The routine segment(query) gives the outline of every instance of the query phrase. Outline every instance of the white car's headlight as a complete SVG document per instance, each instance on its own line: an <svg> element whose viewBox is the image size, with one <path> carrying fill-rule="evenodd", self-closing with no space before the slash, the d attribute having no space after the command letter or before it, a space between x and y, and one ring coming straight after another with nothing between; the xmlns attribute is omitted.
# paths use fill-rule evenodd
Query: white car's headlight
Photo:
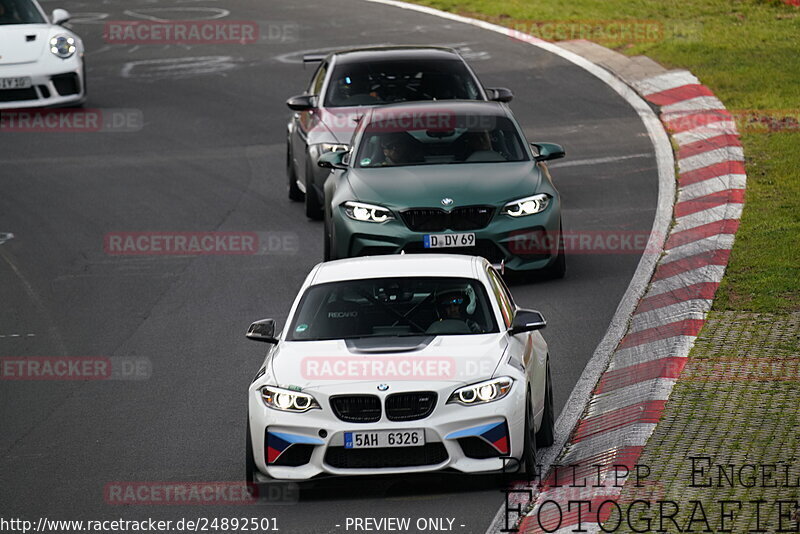
<svg viewBox="0 0 800 534"><path fill-rule="evenodd" d="M346 215L350 218L359 221L381 223L395 218L388 209L381 206L351 201L347 201L343 205Z"/></svg>
<svg viewBox="0 0 800 534"><path fill-rule="evenodd" d="M510 391L513 384L513 379L506 377L499 377L459 388L452 393L447 403L456 403L468 406L491 402L504 398Z"/></svg>
<svg viewBox="0 0 800 534"><path fill-rule="evenodd" d="M539 194L523 198L508 203L502 208L502 213L514 217L518 217L530 215L542 212L548 207L551 197L544 193Z"/></svg>
<svg viewBox="0 0 800 534"><path fill-rule="evenodd" d="M66 59L74 55L77 50L76 41L74 38L66 35L58 35L51 38L49 42L50 52L63 59Z"/></svg>
<svg viewBox="0 0 800 534"><path fill-rule="evenodd" d="M295 412L301 413L314 409L321 409L316 400L310 395L296 391L280 388L273 386L265 386L260 389L262 399L265 405L276 410Z"/></svg>

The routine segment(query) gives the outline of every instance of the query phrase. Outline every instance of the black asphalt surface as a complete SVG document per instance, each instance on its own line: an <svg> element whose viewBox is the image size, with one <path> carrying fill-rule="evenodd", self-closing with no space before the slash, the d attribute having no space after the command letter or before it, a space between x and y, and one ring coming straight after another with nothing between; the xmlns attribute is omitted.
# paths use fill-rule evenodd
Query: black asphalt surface
<svg viewBox="0 0 800 534"><path fill-rule="evenodd" d="M347 532L347 517L411 517L413 533L417 518L452 518L455 532L483 533L504 498L498 485L482 477L427 476L326 482L302 491L298 502L281 506L112 506L104 501L104 486L119 481L237 481L243 477L246 386L262 361L265 347L245 340L244 331L252 320L275 316L281 325L306 274L322 257L322 224L306 220L302 204L287 201L284 169L286 98L302 91L313 71L297 62L303 51L372 44L439 44L459 47L486 86L507 86L515 92L512 108L532 139L564 144L570 165L551 169L563 197L565 231L649 231L658 192L653 148L635 111L613 91L585 71L529 45L465 25L358 0L280 2L248 0L65 0L43 2L44 9L68 8L78 20L71 25L86 41L91 110L131 110L144 126L133 132L43 133L0 131L0 231L15 235L0 246L0 357L49 356L100 356L149 362L152 374L145 380L57 381L0 381L0 518L103 519L274 517L281 532ZM556 404L559 411L604 332L639 260L636 254L580 254L570 256L565 280L516 285L512 289L519 304L541 310L547 318ZM103 39L103 20L192 19L223 15L227 20L258 21L263 32L274 37L254 44L142 45L107 44ZM107 232L275 232L290 238L263 255L182 256L106 254L103 241ZM575 164L604 157L605 163Z"/></svg>

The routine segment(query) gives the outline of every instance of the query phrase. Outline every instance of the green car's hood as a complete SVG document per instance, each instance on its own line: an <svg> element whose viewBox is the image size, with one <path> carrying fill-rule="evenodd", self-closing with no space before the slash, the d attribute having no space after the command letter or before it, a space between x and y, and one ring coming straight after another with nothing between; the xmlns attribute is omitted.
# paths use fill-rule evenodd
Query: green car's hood
<svg viewBox="0 0 800 534"><path fill-rule="evenodd" d="M410 207L442 207L442 198L453 198L453 207L480 204L498 204L536 193L542 179L540 169L534 161L504 163L474 163L350 169L347 173L348 182L358 200L397 208Z"/></svg>

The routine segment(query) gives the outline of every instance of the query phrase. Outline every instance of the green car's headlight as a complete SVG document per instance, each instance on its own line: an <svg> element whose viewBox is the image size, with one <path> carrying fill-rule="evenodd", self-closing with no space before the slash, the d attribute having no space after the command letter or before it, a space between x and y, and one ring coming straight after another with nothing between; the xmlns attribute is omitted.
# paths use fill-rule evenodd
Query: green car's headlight
<svg viewBox="0 0 800 534"><path fill-rule="evenodd" d="M321 409L316 400L310 395L296 391L280 388L273 386L265 386L260 389L262 399L265 405L276 410L301 413L314 409Z"/></svg>
<svg viewBox="0 0 800 534"><path fill-rule="evenodd" d="M52 53L62 59L66 59L72 56L77 50L75 39L69 36L63 35L59 35L51 38L49 42L51 54Z"/></svg>
<svg viewBox="0 0 800 534"><path fill-rule="evenodd" d="M395 218L388 209L381 206L351 201L343 203L344 211L348 217L357 221L381 223Z"/></svg>
<svg viewBox="0 0 800 534"><path fill-rule="evenodd" d="M509 377L499 377L459 388L453 392L447 402L448 404L455 403L467 406L482 404L498 400L506 396L510 391L514 381Z"/></svg>
<svg viewBox="0 0 800 534"><path fill-rule="evenodd" d="M503 207L502 213L514 217L518 217L530 215L542 212L548 207L551 199L550 195L543 193L523 198L510 202Z"/></svg>

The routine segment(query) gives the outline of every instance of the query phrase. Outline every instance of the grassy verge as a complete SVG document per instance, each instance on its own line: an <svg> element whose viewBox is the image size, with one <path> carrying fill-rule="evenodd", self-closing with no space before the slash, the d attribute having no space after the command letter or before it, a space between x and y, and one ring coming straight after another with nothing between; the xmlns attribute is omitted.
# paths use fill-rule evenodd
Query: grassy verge
<svg viewBox="0 0 800 534"><path fill-rule="evenodd" d="M795 532L800 515L800 488L797 484L800 468L796 452L800 449L799 375L800 369L800 313L773 314L727 311L712 312L672 393L666 410L637 463L650 467L652 473L640 487L627 482L619 499L619 508L626 515L617 533L668 531L673 532ZM613 531L621 516L615 511L605 525L606 531ZM638 499L652 504L649 510L639 504L633 504ZM733 511L734 516L725 517L721 514ZM752 502L762 500L758 510ZM669 504L659 509L658 501Z"/></svg>
<svg viewBox="0 0 800 534"><path fill-rule="evenodd" d="M573 0L567 4L538 0L421 0L422 4L500 24L551 40L585 38L627 54L644 54L669 68L686 68L708 85L730 110L765 117L775 128L740 127L747 162L748 182L745 208L727 274L718 293L714 309L765 312L788 312L800 309L800 122L800 8L777 0ZM644 35L617 37L609 21L641 21Z"/></svg>

